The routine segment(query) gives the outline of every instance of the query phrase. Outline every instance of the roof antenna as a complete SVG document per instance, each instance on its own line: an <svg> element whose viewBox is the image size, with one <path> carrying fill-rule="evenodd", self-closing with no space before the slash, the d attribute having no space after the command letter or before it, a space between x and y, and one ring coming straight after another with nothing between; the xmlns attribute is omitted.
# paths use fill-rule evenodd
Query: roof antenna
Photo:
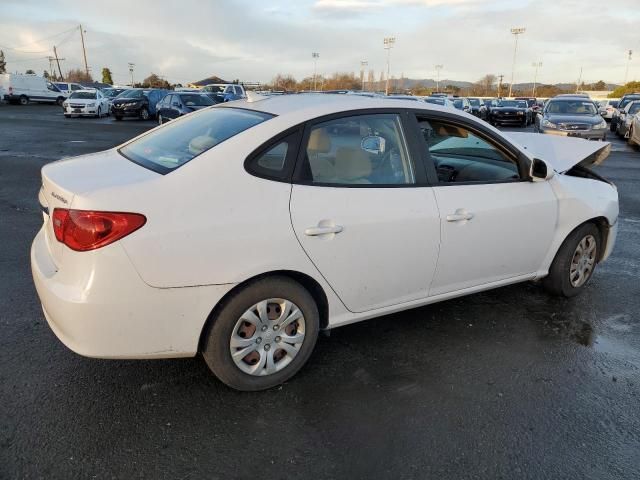
<svg viewBox="0 0 640 480"><path fill-rule="evenodd" d="M267 99L270 97L263 95L259 94L253 91L247 91L246 94L248 103L251 103Z"/></svg>

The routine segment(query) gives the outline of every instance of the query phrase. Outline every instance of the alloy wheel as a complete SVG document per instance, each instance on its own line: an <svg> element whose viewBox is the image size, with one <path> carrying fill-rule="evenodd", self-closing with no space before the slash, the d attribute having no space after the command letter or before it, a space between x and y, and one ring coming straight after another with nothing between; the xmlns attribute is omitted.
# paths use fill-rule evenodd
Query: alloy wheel
<svg viewBox="0 0 640 480"><path fill-rule="evenodd" d="M236 366L245 373L256 376L264 376L273 374L280 371L290 364L299 352L305 337L305 319L299 307L291 301L279 298L269 298L255 304L244 312L237 321L232 331L229 343L231 356Z"/></svg>

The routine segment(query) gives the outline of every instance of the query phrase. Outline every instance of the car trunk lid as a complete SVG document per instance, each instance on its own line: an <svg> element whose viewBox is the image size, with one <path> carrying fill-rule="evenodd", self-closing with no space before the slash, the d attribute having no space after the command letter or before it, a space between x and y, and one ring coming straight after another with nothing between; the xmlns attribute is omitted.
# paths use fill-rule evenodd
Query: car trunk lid
<svg viewBox="0 0 640 480"><path fill-rule="evenodd" d="M55 239L53 213L55 208L63 208L94 209L93 205L87 208L86 199L89 194L113 187L119 187L158 178L159 175L130 161L123 157L115 149L108 151L62 160L45 165L41 170L42 186L38 197L42 209L45 232L48 247L55 265L59 268L62 262L66 247ZM95 209L110 210L103 205L96 205ZM78 202L82 198L86 202Z"/></svg>
<svg viewBox="0 0 640 480"><path fill-rule="evenodd" d="M548 162L558 173L565 173L577 164L586 167L603 163L609 155L611 150L611 144L607 142L588 141L584 139L534 133L508 132L508 137L527 151L531 158L538 158Z"/></svg>

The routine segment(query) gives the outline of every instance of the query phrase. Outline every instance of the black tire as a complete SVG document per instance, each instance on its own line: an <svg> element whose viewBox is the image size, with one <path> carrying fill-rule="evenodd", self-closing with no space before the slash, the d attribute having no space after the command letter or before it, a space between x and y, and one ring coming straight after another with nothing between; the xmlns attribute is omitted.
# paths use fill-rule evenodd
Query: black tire
<svg viewBox="0 0 640 480"><path fill-rule="evenodd" d="M115 115L115 120L118 121L122 121L123 119L123 117L118 115Z"/></svg>
<svg viewBox="0 0 640 480"><path fill-rule="evenodd" d="M163 118L159 113L158 115L158 124L161 125L163 124Z"/></svg>
<svg viewBox="0 0 640 480"><path fill-rule="evenodd" d="M26 95L22 95L19 97L19 101L20 105L26 105L29 103L29 99Z"/></svg>
<svg viewBox="0 0 640 480"><path fill-rule="evenodd" d="M59 97L56 99L56 103L58 106L62 106L63 102L64 104L65 98L63 97Z"/></svg>
<svg viewBox="0 0 640 480"><path fill-rule="evenodd" d="M148 110L146 107L142 107L140 111L140 119L144 120L148 120L150 117L150 115Z"/></svg>
<svg viewBox="0 0 640 480"><path fill-rule="evenodd" d="M618 122L614 122L613 119L610 122L610 132L615 132L616 130L616 123Z"/></svg>
<svg viewBox="0 0 640 480"><path fill-rule="evenodd" d="M102 116L101 106L100 108L99 106L96 114L96 118L101 118Z"/></svg>
<svg viewBox="0 0 640 480"><path fill-rule="evenodd" d="M592 223L586 223L575 229L565 240L559 249L550 267L548 276L542 280L543 287L550 293L557 296L572 297L579 294L589 282L597 265L597 259L599 258L602 241L598 228ZM595 240L596 244L595 249L595 263L587 278L582 285L578 286L573 285L570 278L570 271L571 263L579 243L587 236L592 236Z"/></svg>
<svg viewBox="0 0 640 480"><path fill-rule="evenodd" d="M227 299L217 313L209 322L204 333L202 347L202 354L208 366L218 379L230 387L242 391L256 391L268 389L281 384L296 374L309 358L316 344L319 328L319 315L317 306L311 294L298 283L286 277L273 276L250 283ZM305 328L305 336L299 351L289 364L285 366L281 370L269 375L259 376L243 372L235 363L231 356L230 339L237 322L247 309L258 302L270 298L280 298L288 300L296 304L304 316Z"/></svg>
<svg viewBox="0 0 640 480"><path fill-rule="evenodd" d="M69 114L64 114L65 118L71 118L71 115Z"/></svg>

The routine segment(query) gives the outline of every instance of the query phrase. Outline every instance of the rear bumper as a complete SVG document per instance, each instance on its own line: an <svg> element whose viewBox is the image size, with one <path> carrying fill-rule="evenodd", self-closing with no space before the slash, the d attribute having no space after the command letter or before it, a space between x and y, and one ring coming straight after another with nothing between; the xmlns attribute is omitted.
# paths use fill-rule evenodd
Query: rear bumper
<svg viewBox="0 0 640 480"><path fill-rule="evenodd" d="M49 252L43 228L33 240L31 251L31 265L34 282L47 320L54 333L68 348L81 355L102 358L162 358L192 356L196 354L202 328L213 307L234 285L219 285L196 287L159 289L149 286L141 280L121 246L116 243L92 252L74 252L69 249L64 250L64 269L57 269Z"/></svg>

